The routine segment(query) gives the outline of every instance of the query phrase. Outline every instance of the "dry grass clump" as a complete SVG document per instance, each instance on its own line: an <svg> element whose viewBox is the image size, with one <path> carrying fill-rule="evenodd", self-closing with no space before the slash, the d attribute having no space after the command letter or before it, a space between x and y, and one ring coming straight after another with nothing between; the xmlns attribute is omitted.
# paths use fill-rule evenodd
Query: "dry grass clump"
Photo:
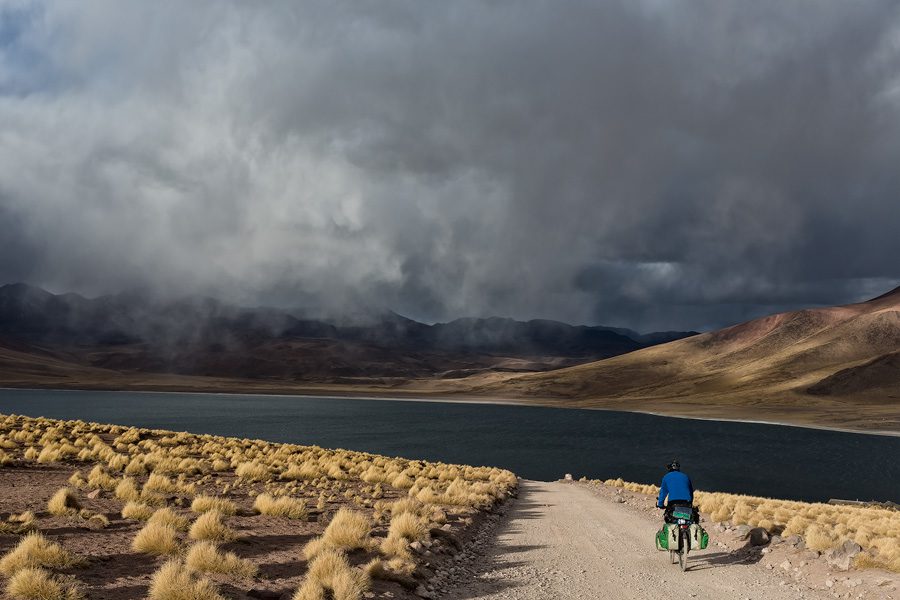
<svg viewBox="0 0 900 600"><path fill-rule="evenodd" d="M42 569L29 567L20 570L11 577L6 586L6 595L15 600L81 600L84 596L75 579L55 576Z"/></svg>
<svg viewBox="0 0 900 600"><path fill-rule="evenodd" d="M878 507L835 505L773 499L725 493L696 492L695 504L717 522L729 521L733 524L760 527L783 536L800 535L805 539L806 545L811 550L826 551L839 546L849 539L857 543L866 551L857 558L858 566L876 566L900 572L900 512ZM658 495L658 486L633 484L618 479L602 482L608 485L650 495Z"/></svg>
<svg viewBox="0 0 900 600"><path fill-rule="evenodd" d="M237 508L235 504L228 499L204 495L198 495L193 500L191 506L192 511L198 513L204 513L215 510L224 515L233 515L237 513Z"/></svg>
<svg viewBox="0 0 900 600"><path fill-rule="evenodd" d="M310 560L325 550L351 551L357 549L367 549L373 544L370 537L371 525L369 520L364 514L341 507L335 515L321 536L312 540L305 546L303 551L306 558Z"/></svg>
<svg viewBox="0 0 900 600"><path fill-rule="evenodd" d="M302 500L286 496L275 498L271 494L263 493L256 498L253 507L257 511L261 514L265 515L286 517L292 519L307 519L308 513L305 504Z"/></svg>
<svg viewBox="0 0 900 600"><path fill-rule="evenodd" d="M154 508L146 504L129 500L122 509L121 514L123 518L147 521L154 513Z"/></svg>
<svg viewBox="0 0 900 600"><path fill-rule="evenodd" d="M170 493L176 493L180 491L180 487L178 483L163 475L156 473L151 473L144 485L142 491L142 495L157 493L161 493L165 494Z"/></svg>
<svg viewBox="0 0 900 600"><path fill-rule="evenodd" d="M47 540L41 533L33 532L22 538L16 546L0 559L0 573L9 576L25 568L49 567L54 568L75 566L81 561L57 543Z"/></svg>
<svg viewBox="0 0 900 600"><path fill-rule="evenodd" d="M87 484L89 488L96 489L111 490L116 489L118 481L106 472L101 465L95 465L88 475Z"/></svg>
<svg viewBox="0 0 900 600"><path fill-rule="evenodd" d="M21 534L31 531L36 528L36 518L33 512L26 511L18 515L10 515L5 522L0 522L0 534Z"/></svg>
<svg viewBox="0 0 900 600"><path fill-rule="evenodd" d="M315 464L305 462L299 465L295 464L290 465L279 477L284 480L295 480L293 481L304 480L311 481L316 479L320 476L320 472L318 468Z"/></svg>
<svg viewBox="0 0 900 600"><path fill-rule="evenodd" d="M220 552L214 543L207 541L198 541L188 549L185 559L185 565L193 571L219 573L236 577L250 578L256 575L258 568L254 563L246 559L242 559L232 552Z"/></svg>
<svg viewBox="0 0 900 600"><path fill-rule="evenodd" d="M191 539L196 540L204 540L221 542L225 542L233 540L237 538L237 533L222 522L222 514L215 510L212 510L205 513L201 514L191 526L188 534Z"/></svg>
<svg viewBox="0 0 900 600"><path fill-rule="evenodd" d="M225 600L218 592L215 585L208 579L196 576L187 566L177 559L173 559L166 562L152 577L148 595L149 600Z"/></svg>
<svg viewBox="0 0 900 600"><path fill-rule="evenodd" d="M327 597L331 597L335 600L359 600L368 589L370 585L370 580L367 574L361 570L351 567L345 556L339 552L332 550L324 550L310 563L308 572L303 584L293 596L293 600L321 600Z"/></svg>
<svg viewBox="0 0 900 600"><path fill-rule="evenodd" d="M56 516L68 516L73 515L81 509L81 505L74 491L69 488L63 488L59 489L51 498L48 502L47 508L50 513Z"/></svg>
<svg viewBox="0 0 900 600"><path fill-rule="evenodd" d="M173 527L159 523L147 523L136 535L132 542L132 549L138 552L157 556L176 555L179 551L181 547L177 535L177 530Z"/></svg>
<svg viewBox="0 0 900 600"><path fill-rule="evenodd" d="M428 531L424 520L411 512L404 512L394 516L391 520L388 533L388 537L402 537L412 541L425 539L428 535Z"/></svg>
<svg viewBox="0 0 900 600"><path fill-rule="evenodd" d="M137 502L140 498L140 492L135 481L129 477L125 477L119 481L115 487L114 495L117 499L128 502Z"/></svg>
<svg viewBox="0 0 900 600"><path fill-rule="evenodd" d="M157 510L149 517L148 524L157 524L166 526L177 530L186 531L190 525L190 521L185 517L178 515L171 508L165 507Z"/></svg>
<svg viewBox="0 0 900 600"><path fill-rule="evenodd" d="M267 481L272 477L267 467L255 461L240 463L235 470L236 476L247 481Z"/></svg>
<svg viewBox="0 0 900 600"><path fill-rule="evenodd" d="M88 528L95 530L102 529L106 528L110 523L109 519L103 514L94 513L87 516L86 520Z"/></svg>

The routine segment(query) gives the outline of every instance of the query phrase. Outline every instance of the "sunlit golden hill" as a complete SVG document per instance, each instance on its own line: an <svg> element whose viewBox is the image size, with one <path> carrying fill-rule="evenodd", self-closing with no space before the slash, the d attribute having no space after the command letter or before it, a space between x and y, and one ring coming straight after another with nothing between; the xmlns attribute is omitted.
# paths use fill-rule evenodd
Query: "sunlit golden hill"
<svg viewBox="0 0 900 600"><path fill-rule="evenodd" d="M600 406L692 415L725 416L847 426L862 425L900 432L900 288L874 299L857 304L780 313L719 330L608 359L548 372L485 378L472 391L515 397L534 397L571 406Z"/></svg>

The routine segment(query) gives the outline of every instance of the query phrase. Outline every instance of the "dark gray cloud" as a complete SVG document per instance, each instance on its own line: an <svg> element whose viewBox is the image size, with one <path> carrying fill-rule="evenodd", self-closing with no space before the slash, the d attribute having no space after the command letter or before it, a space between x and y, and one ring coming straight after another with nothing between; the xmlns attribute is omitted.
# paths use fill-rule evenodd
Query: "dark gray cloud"
<svg viewBox="0 0 900 600"><path fill-rule="evenodd" d="M895 2L674 2L627 0L603 2L328 2L158 2L125 6L117 2L46 3L6 2L0 10L0 278L93 294L146 285L170 293L210 293L240 302L341 306L377 303L425 320L492 314L623 325L640 329L712 327L778 309L859 299L900 283L900 11Z"/></svg>

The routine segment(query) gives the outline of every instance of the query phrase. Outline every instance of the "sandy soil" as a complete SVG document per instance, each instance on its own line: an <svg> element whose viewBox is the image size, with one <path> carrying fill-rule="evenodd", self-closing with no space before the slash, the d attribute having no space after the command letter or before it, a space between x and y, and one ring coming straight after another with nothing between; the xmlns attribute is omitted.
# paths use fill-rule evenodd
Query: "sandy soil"
<svg viewBox="0 0 900 600"><path fill-rule="evenodd" d="M561 597L571 600L604 598L609 600L658 598L693 599L811 600L835 597L885 599L900 599L900 576L878 570L834 572L811 552L772 547L768 551L750 546L736 535L709 529L711 540L709 549L690 554L688 571L682 574L677 565L668 564L668 554L654 549L653 538L661 519L650 498L618 489L565 482L521 482L519 498L499 526L497 541L484 554L476 577L445 597L454 600L484 599L497 600L542 600Z"/></svg>

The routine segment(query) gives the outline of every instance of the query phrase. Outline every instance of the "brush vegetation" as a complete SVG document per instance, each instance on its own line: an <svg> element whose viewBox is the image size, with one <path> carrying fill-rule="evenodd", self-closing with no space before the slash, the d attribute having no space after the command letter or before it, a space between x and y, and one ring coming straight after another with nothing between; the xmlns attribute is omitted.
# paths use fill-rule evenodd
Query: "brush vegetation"
<svg viewBox="0 0 900 600"><path fill-rule="evenodd" d="M364 515L346 508L341 508L334 516L322 535L310 541L304 548L304 555L309 561L322 552L329 550L344 551L351 551L357 549L368 549L374 544L370 536L371 524L368 518Z"/></svg>
<svg viewBox="0 0 900 600"><path fill-rule="evenodd" d="M293 596L293 600L320 600L331 596L335 600L359 600L370 586L370 579L367 573L362 570L351 567L346 557L340 552L333 550L324 550L310 562L308 573L303 584Z"/></svg>
<svg viewBox="0 0 900 600"><path fill-rule="evenodd" d="M0 571L3 575L10 576L25 568L38 568L42 567L57 568L69 567L79 564L80 560L57 543L47 540L41 533L33 532L22 538L16 546L0 559Z"/></svg>
<svg viewBox="0 0 900 600"><path fill-rule="evenodd" d="M60 488L50 499L47 505L47 509L50 514L57 516L68 516L76 514L82 507L74 491L69 488Z"/></svg>
<svg viewBox="0 0 900 600"><path fill-rule="evenodd" d="M231 541L237 538L237 533L226 525L223 521L223 515L215 510L211 510L200 515L190 527L189 533L189 537L194 540L204 540L220 542L224 542Z"/></svg>
<svg viewBox="0 0 900 600"><path fill-rule="evenodd" d="M44 569L28 567L20 570L13 575L9 580L6 587L6 595L14 600L81 600L84 596L77 582L72 578L66 578L53 575Z"/></svg>
<svg viewBox="0 0 900 600"><path fill-rule="evenodd" d="M215 585L208 579L198 576L187 566L176 558L165 563L154 574L151 580L148 596L149 600L225 600L218 592Z"/></svg>
<svg viewBox="0 0 900 600"><path fill-rule="evenodd" d="M290 519L305 519L309 516L305 503L301 500L295 498L284 496L276 498L266 492L256 497L253 507L259 513L265 515L286 517Z"/></svg>
<svg viewBox="0 0 900 600"><path fill-rule="evenodd" d="M274 517L310 521L310 512L318 516L317 523L302 524L320 534L302 552L310 562L297 598L357 599L368 586L369 577L363 569L351 566L346 556L353 554L353 563L378 560L378 571L387 578L408 576L418 566L409 550L410 542L428 539L428 531L449 521L456 528L468 527L475 513L507 498L516 488L517 478L503 469L426 462L318 447L70 421L0 415L0 477L6 464L41 469L40 465L72 465L67 487L57 490L47 502L47 510L53 515L84 519L87 528L103 528L109 523L105 516L82 507L77 490L91 491L88 507L98 491L104 499L119 501L122 518L144 523L131 540L131 551L157 556L179 557L164 564L154 576L149 597L157 599L213 600L220 597L214 585L196 573L248 578L257 571L254 563L216 545L238 537L226 520L236 514L243 522ZM0 561L2 573L10 575L23 569L66 568L76 565L75 557L47 539L26 537ZM36 525L33 513L0 521L0 532L22 534ZM67 595L69 589L52 575L50 579ZM92 585L101 585L102 578L91 572ZM191 522L188 508L197 517Z"/></svg>
<svg viewBox="0 0 900 600"><path fill-rule="evenodd" d="M231 501L224 498L202 495L197 495L191 503L191 511L198 513L205 513L214 510L223 515L234 515L237 511L236 505Z"/></svg>
<svg viewBox="0 0 900 600"><path fill-rule="evenodd" d="M254 563L246 559L242 559L232 552L221 552L214 543L207 541L198 541L189 548L185 557L185 563L188 568L198 572L220 573L234 577L250 578L257 574L258 568Z"/></svg>
<svg viewBox="0 0 900 600"><path fill-rule="evenodd" d="M177 531L174 527L160 523L147 523L136 535L132 542L132 548L134 551L157 556L174 555L178 553L181 547L178 538Z"/></svg>

